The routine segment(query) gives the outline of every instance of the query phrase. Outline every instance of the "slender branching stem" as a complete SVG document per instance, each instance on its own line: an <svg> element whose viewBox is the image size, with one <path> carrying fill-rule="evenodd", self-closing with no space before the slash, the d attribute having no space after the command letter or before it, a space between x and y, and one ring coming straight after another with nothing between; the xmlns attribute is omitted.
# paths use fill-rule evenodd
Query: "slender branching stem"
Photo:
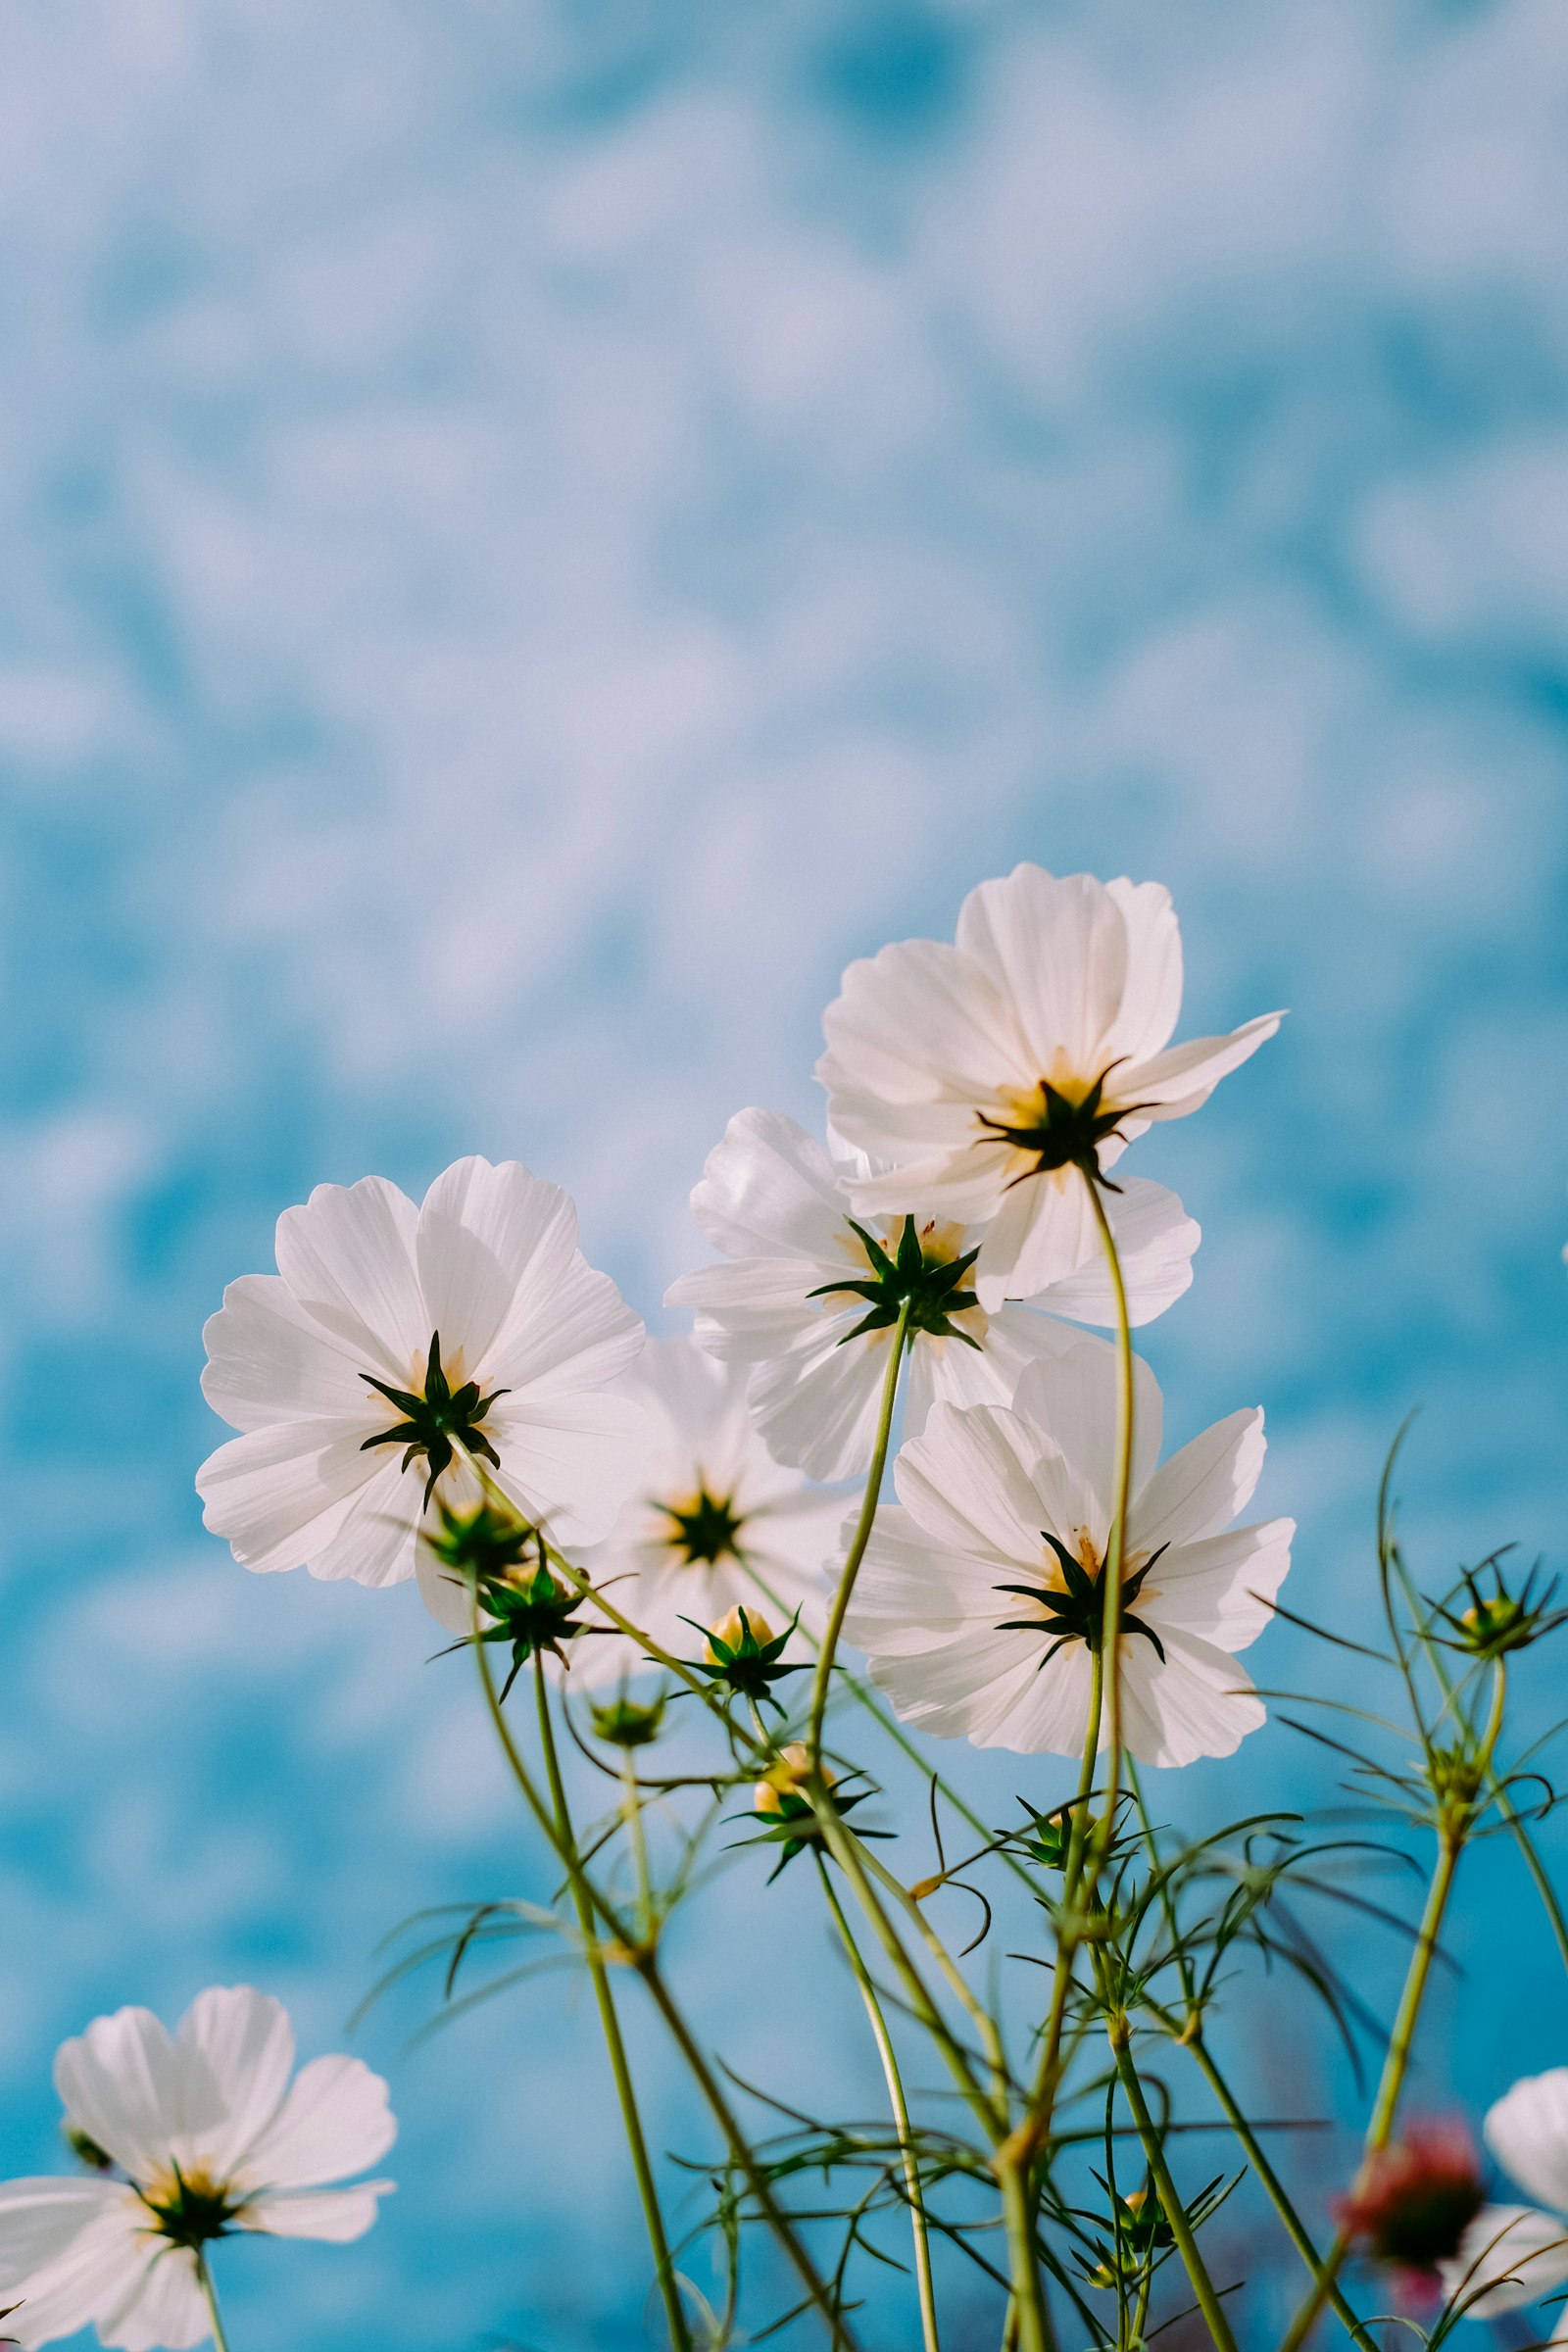
<svg viewBox="0 0 1568 2352"><path fill-rule="evenodd" d="M811 1690L807 1745L813 1769L819 1767L822 1730L835 1652L878 1507L891 1436L899 1381L912 1306L912 1298L906 1298L892 1335L883 1383L875 1441L859 1515L838 1583L824 1632Z"/></svg>
<svg viewBox="0 0 1568 2352"><path fill-rule="evenodd" d="M555 1822L557 1847L564 1863L611 2068L672 2345L676 2352L691 2352L691 2338L671 2256L629 2065L598 1930L593 1901L580 1861L556 1745L543 1655L536 1649L532 1660L540 1737Z"/></svg>
<svg viewBox="0 0 1568 2352"><path fill-rule="evenodd" d="M657 1928L646 1831L642 1816L642 1797L632 1751L628 1748L622 1751L621 1771L622 1792L621 1810L632 1851L636 1899L636 1913L639 1942L646 1944L652 1941Z"/></svg>
<svg viewBox="0 0 1568 2352"><path fill-rule="evenodd" d="M1054 2352L1054 2337L1045 2294L1035 2231L1033 2187L1029 2166L1001 2151L994 2162L1000 2188L1012 2286L1012 2298L1008 2318L1011 2334L1004 2339L1016 2345L1018 2352Z"/></svg>
<svg viewBox="0 0 1568 2352"><path fill-rule="evenodd" d="M1202 2316L1218 2352L1236 2352L1235 2340L1221 2303L1207 2272L1189 2220L1166 2162L1162 2137L1152 2119L1133 2058L1125 2019L1113 2017L1107 2021L1107 2030L1122 2084L1161 2204Z"/></svg>
<svg viewBox="0 0 1568 2352"><path fill-rule="evenodd" d="M1389 2144L1409 2064L1417 2025L1460 1856L1475 1815L1474 1795L1448 1797L1439 1802L1438 1853L1365 2138L1366 2154L1375 2154ZM1281 2343L1280 2352L1298 2352L1326 2304L1352 2243L1349 2232L1342 2227L1329 2249L1314 2288L1297 2314ZM1494 1662L1493 1697L1488 1723L1474 1759L1474 1788L1477 1792L1487 1785L1507 1698L1505 1660Z"/></svg>
<svg viewBox="0 0 1568 2352"><path fill-rule="evenodd" d="M597 1918L603 1921L611 1938L628 1954L717 2123L733 2161L744 2175L758 2208L830 2328L833 2345L854 2352L854 2339L846 2328L833 2293L820 2277L790 2217L779 2204L667 1986L652 1947L638 1945L586 1870L580 1870L581 1883ZM507 1763L528 1806L564 1868L569 1866L551 1813L514 1742L501 1706L483 1642L472 1641L487 1710Z"/></svg>
<svg viewBox="0 0 1568 2352"><path fill-rule="evenodd" d="M193 2251L197 2278L208 2311L216 2352L229 2352L228 2343L205 2248L198 2245Z"/></svg>
<svg viewBox="0 0 1568 2352"><path fill-rule="evenodd" d="M816 1858L824 1897L833 1918L863 2003L880 2059L899 2140L900 2152L910 2215L916 2286L925 2352L940 2352L937 2314L928 2231L917 2154L897 2056L873 1980L865 1966L835 1892L825 1862L819 1852Z"/></svg>
<svg viewBox="0 0 1568 2352"><path fill-rule="evenodd" d="M1323 2278L1324 2261L1199 2030L1191 2028L1176 2038L1192 2055L1233 2132L1250 2167L1271 2201L1290 2239L1315 2282ZM1328 2303L1363 2352L1378 2352L1377 2345L1337 2283L1330 2281Z"/></svg>
<svg viewBox="0 0 1568 2352"><path fill-rule="evenodd" d="M1120 1649L1122 1606L1135 1412L1134 1364L1129 1310L1119 1254L1099 1182L1087 1173L1085 1178L1110 1278L1116 1310L1117 1385L1117 1435L1112 1508L1102 1579L1102 1649L1106 1668L1104 1704L1106 1771L1100 1839L1102 1858L1113 1836L1121 1774L1121 1693Z"/></svg>

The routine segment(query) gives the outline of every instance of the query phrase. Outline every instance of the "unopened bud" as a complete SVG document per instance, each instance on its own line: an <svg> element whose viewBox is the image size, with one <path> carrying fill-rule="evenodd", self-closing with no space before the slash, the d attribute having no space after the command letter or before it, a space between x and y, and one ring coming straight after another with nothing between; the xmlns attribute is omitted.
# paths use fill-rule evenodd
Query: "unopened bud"
<svg viewBox="0 0 1568 2352"><path fill-rule="evenodd" d="M710 1663L722 1663L713 1642L721 1642L730 1653L740 1648L749 1634L754 1644L760 1648L777 1639L774 1630L761 1612L754 1608L737 1605L729 1610L711 1629L706 1654Z"/></svg>

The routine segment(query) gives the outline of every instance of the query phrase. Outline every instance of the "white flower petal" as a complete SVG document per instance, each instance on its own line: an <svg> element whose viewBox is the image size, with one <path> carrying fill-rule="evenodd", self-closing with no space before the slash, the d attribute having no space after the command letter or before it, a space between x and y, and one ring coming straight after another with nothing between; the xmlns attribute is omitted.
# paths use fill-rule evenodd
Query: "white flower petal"
<svg viewBox="0 0 1568 2352"><path fill-rule="evenodd" d="M1270 1623L1273 1599L1290 1566L1295 1521L1284 1519L1250 1525L1170 1549L1154 1564L1135 1611L1162 1635L1172 1628L1198 1637L1232 1654L1248 1646Z"/></svg>
<svg viewBox="0 0 1568 2352"><path fill-rule="evenodd" d="M1490 2319L1533 2302L1568 2278L1568 2225L1560 2216L1520 2206L1488 2204L1468 2226L1455 2258L1441 2265L1445 2291L1465 2318Z"/></svg>
<svg viewBox="0 0 1568 2352"><path fill-rule="evenodd" d="M376 1460L362 1449L362 1436L328 1421L261 1426L222 1445L201 1465L196 1481L206 1528L228 1542L239 1564L265 1574L313 1564L336 1537L357 1494L376 1475Z"/></svg>
<svg viewBox="0 0 1568 2352"><path fill-rule="evenodd" d="M307 1564L314 1577L323 1581L353 1581L371 1589L407 1581L415 1569L427 1467L420 1456L404 1468L402 1448L389 1446L365 1458L379 1465L352 1498L328 1536L315 1545ZM440 1482L444 1492L455 1483L451 1472Z"/></svg>
<svg viewBox="0 0 1568 2352"><path fill-rule="evenodd" d="M31 2178L0 2183L0 2307L21 2301L23 2308L2 2324L4 2333L29 2349L77 2332L124 2293L132 2261L145 2261L144 2241L135 2234L134 2215L146 2216L134 2193L122 2184L97 2178L67 2179Z"/></svg>
<svg viewBox="0 0 1568 2352"><path fill-rule="evenodd" d="M1146 1057L1169 1039L1179 1009L1181 977L1179 935L1167 893L1159 885L1106 887L1089 874L1056 877L1025 862L1005 878L982 882L964 900L956 927L956 948L985 976L1001 1001L1016 1007L1037 1077L1051 1075L1057 1054L1063 1053L1072 1071L1087 1073L1103 1066L1105 1042L1115 1036L1117 1052ZM1122 1018L1129 983L1129 945L1125 899L1114 893L1131 894L1141 944L1152 950L1152 970L1142 980L1131 1021ZM1138 1039L1134 1047L1120 1040L1124 1026Z"/></svg>
<svg viewBox="0 0 1568 2352"><path fill-rule="evenodd" d="M841 1181L824 1152L797 1122L781 1114L753 1106L732 1116L719 1143L710 1154L690 1201L697 1224L712 1246L734 1258L800 1256L811 1261L832 1252L848 1204Z"/></svg>
<svg viewBox="0 0 1568 2352"><path fill-rule="evenodd" d="M248 2145L271 2120L283 2100L294 2059L294 2034L282 2003L248 1986L207 1988L193 2002L175 2033L175 2048L193 2086L210 2084L217 2095L221 2122L202 2132L181 2134L186 2144L176 2151L187 2171L198 2165L217 2180L226 2179Z"/></svg>
<svg viewBox="0 0 1568 2352"><path fill-rule="evenodd" d="M1262 1408L1241 1409L1202 1432L1158 1468L1138 1489L1130 1520L1134 1548L1144 1554L1162 1544L1183 1545L1214 1535L1229 1527L1254 1492L1265 1454Z"/></svg>
<svg viewBox="0 0 1568 2352"><path fill-rule="evenodd" d="M1054 1446L1101 1504L1095 1532L1103 1541L1114 1492L1118 1435L1117 1350L1109 1343L1075 1333L1072 1346L1053 1357L1037 1359L1020 1377L1012 1410ZM1163 1403L1157 1382L1144 1359L1135 1354L1130 1523L1141 1528L1141 1496L1147 1483L1152 1485L1162 1437Z"/></svg>
<svg viewBox="0 0 1568 2352"><path fill-rule="evenodd" d="M1092 1685L1089 1654L1082 1644L1069 1644L1045 1661L1039 1642L1024 1636L1030 1647L1010 1676L998 1685L996 1702L978 1715L970 1736L976 1745L1004 1747L1017 1752L1080 1756L1087 1737Z"/></svg>
<svg viewBox="0 0 1568 2352"><path fill-rule="evenodd" d="M576 1255L576 1215L566 1193L513 1160L496 1165L472 1155L453 1163L429 1187L418 1213L415 1245L416 1263L429 1330L442 1334L444 1348L462 1346L466 1375L471 1379L512 1310L520 1286L530 1283L547 1298L559 1287Z"/></svg>
<svg viewBox="0 0 1568 2352"><path fill-rule="evenodd" d="M650 1439L646 1414L633 1398L610 1391L555 1393L542 1385L527 1394L504 1398L485 1423L504 1465L495 1480L530 1520L544 1522L556 1542L567 1546L597 1542L605 1535L641 1471Z"/></svg>
<svg viewBox="0 0 1568 2352"><path fill-rule="evenodd" d="M1561 2210L1568 2209L1568 2066L1519 2080L1488 2112L1484 2128L1487 2143L1495 2157L1530 2195Z"/></svg>
<svg viewBox="0 0 1568 2352"><path fill-rule="evenodd" d="M1171 1767L1233 1753L1245 1737L1265 1722L1265 1709L1246 1674L1229 1653L1183 1632L1169 1631L1160 1635L1167 1657L1162 1664L1152 1644L1139 1636L1123 1641L1121 1661L1124 1739L1131 1754L1141 1763Z"/></svg>
<svg viewBox="0 0 1568 2352"><path fill-rule="evenodd" d="M950 1544L933 1540L905 1507L884 1504L875 1519L844 1624L845 1639L862 1651L888 1657L923 1656L959 1635L972 1636L996 1630L995 1577L1002 1562L982 1563L956 1556ZM846 1520L842 1537L847 1544L854 1518Z"/></svg>
<svg viewBox="0 0 1568 2352"><path fill-rule="evenodd" d="M976 1133L975 1105L994 1101L999 1082L1029 1088L1040 1076L1026 1034L991 980L955 947L919 940L885 946L874 958L853 962L844 973L840 996L823 1015L826 1049L815 1075L830 1095L830 1123L851 1143L906 1165L936 1151L968 1149Z"/></svg>
<svg viewBox="0 0 1568 2352"><path fill-rule="evenodd" d="M815 1260L787 1257L735 1259L699 1268L677 1279L664 1294L665 1305L694 1308L698 1319L694 1336L704 1350L726 1360L757 1361L781 1352L807 1335L819 1336L825 1321L822 1302L808 1298L817 1276L828 1280L828 1271Z"/></svg>
<svg viewBox="0 0 1568 2352"><path fill-rule="evenodd" d="M165 2026L146 2008L128 2007L93 2021L81 2035L67 2040L56 2053L54 2083L68 2117L137 2180L147 2181L165 2167L171 2142L185 2129L217 2120L211 2096L192 2114L186 2069Z"/></svg>
<svg viewBox="0 0 1568 2352"><path fill-rule="evenodd" d="M290 1208L279 1217L276 1232L277 1270L302 1307L354 1352L376 1364L381 1378L406 1387L413 1363L427 1349L431 1329L413 1261L417 1217L413 1202L396 1187L378 1177L367 1177L351 1187L318 1186L304 1205Z"/></svg>
<svg viewBox="0 0 1568 2352"><path fill-rule="evenodd" d="M397 2126L388 2108L387 2084L361 2061L341 2054L314 2059L299 2072L278 2114L249 2148L240 2178L247 2186L270 2189L312 2188L373 2165L395 2141Z"/></svg>
<svg viewBox="0 0 1568 2352"><path fill-rule="evenodd" d="M1006 1409L985 1406L962 1409L937 1404L923 1436L904 1446L895 1463L894 1484L901 1502L926 1534L979 1567L979 1561L1036 1567L1045 1554L1040 1494L1034 1472L1042 1448L1025 1422Z"/></svg>
<svg viewBox="0 0 1568 2352"><path fill-rule="evenodd" d="M133 2285L116 2308L98 2319L101 2341L123 2352L186 2352L211 2336L211 2323L190 2251L154 2239Z"/></svg>
<svg viewBox="0 0 1568 2352"><path fill-rule="evenodd" d="M882 1331L839 1344L848 1319L823 1324L789 1354L756 1367L749 1391L760 1433L777 1459L826 1484L864 1473L872 1453L890 1338Z"/></svg>
<svg viewBox="0 0 1568 2352"><path fill-rule="evenodd" d="M1036 1298L1098 1258L1102 1245L1087 1186L1075 1169L1039 1175L1027 1174L1004 1193L994 1220L984 1230L973 1283L983 1308L994 1313L1006 1298Z"/></svg>
<svg viewBox="0 0 1568 2352"><path fill-rule="evenodd" d="M1226 1036L1193 1040L1115 1074L1113 1099L1144 1106L1145 1119L1168 1119L1187 1115L1202 1105L1218 1081L1251 1056L1278 1029L1285 1013L1277 1012L1251 1020Z"/></svg>
<svg viewBox="0 0 1568 2352"><path fill-rule="evenodd" d="M213 1410L233 1427L246 1431L313 1418L358 1422L363 1436L383 1404L361 1376L380 1368L373 1359L331 1335L302 1307L279 1276L243 1276L225 1288L222 1308L205 1324L203 1336L209 1360L202 1376L202 1391Z"/></svg>
<svg viewBox="0 0 1568 2352"><path fill-rule="evenodd" d="M235 2228L261 2233L313 2239L335 2243L350 2243L365 2235L378 2219L378 2197L393 2191L395 2182L379 2180L345 2189L318 2189L262 2196L236 2217Z"/></svg>
<svg viewBox="0 0 1568 2352"><path fill-rule="evenodd" d="M1193 1260L1201 1233L1173 1191L1145 1179L1128 1177L1120 1196L1110 1195L1106 1203L1126 1290L1130 1322L1136 1329L1154 1319L1190 1288L1193 1277ZM1077 1270L1054 1282L1030 1303L1049 1313L1104 1327L1116 1324L1117 1309L1107 1262L1097 1236L1096 1247Z"/></svg>

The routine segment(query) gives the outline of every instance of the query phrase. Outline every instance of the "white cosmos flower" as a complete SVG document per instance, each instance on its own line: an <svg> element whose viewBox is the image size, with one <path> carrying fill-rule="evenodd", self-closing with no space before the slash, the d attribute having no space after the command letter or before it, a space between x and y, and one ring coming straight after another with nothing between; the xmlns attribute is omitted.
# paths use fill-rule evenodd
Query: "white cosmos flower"
<svg viewBox="0 0 1568 2352"><path fill-rule="evenodd" d="M861 1474L870 1462L892 1323L858 1332L874 1301L844 1286L877 1280L864 1233L893 1256L906 1223L903 1213L857 1215L852 1189L870 1167L859 1152L831 1157L792 1118L752 1107L732 1118L692 1196L693 1216L725 1261L683 1276L669 1289L665 1302L695 1308L698 1344L727 1360L752 1367L749 1393L760 1431L777 1457L826 1481ZM1027 1363L1056 1353L1075 1337L1047 1314L1107 1325L1115 1321L1113 1295L1097 1235L1087 1261L1025 1304L978 1305L966 1274L944 1298L941 1274L982 1243L981 1230L926 1219L916 1228L932 1311L913 1330L905 1404L905 1433L918 1434L934 1401L1008 1403ZM1172 1192L1135 1179L1109 1202L1135 1325L1152 1319L1187 1289L1200 1231Z"/></svg>
<svg viewBox="0 0 1568 2352"><path fill-rule="evenodd" d="M564 1542L595 1541L607 1531L639 1469L647 1435L638 1406L608 1388L640 1351L644 1330L609 1277L590 1268L577 1249L576 1213L566 1193L513 1161L495 1165L475 1156L454 1163L432 1185L418 1207L391 1183L371 1176L347 1189L323 1185L277 1220L277 1274L236 1280L204 1332L209 1357L202 1388L213 1408L244 1434L218 1448L197 1475L207 1528L228 1540L240 1564L261 1572L307 1566L315 1576L385 1586L415 1573L419 1525L433 1499L457 1506L479 1499L468 1452L524 1516Z"/></svg>
<svg viewBox="0 0 1568 2352"><path fill-rule="evenodd" d="M845 1503L841 1494L825 1494L771 1457L748 1412L743 1372L715 1361L684 1337L652 1342L622 1387L646 1412L654 1437L639 1484L605 1542L577 1557L577 1564L624 1615L672 1655L700 1655L703 1638L692 1627L711 1627L739 1604L780 1633L799 1607L803 1628L819 1632L827 1605L826 1565L835 1552ZM569 1685L593 1690L652 1670L642 1648L619 1634L601 1631L579 1635L569 1645ZM420 1569L420 1586L432 1614L454 1634L467 1634L473 1625L467 1584L433 1564Z"/></svg>
<svg viewBox="0 0 1568 2352"><path fill-rule="evenodd" d="M58 2052L54 2074L68 2129L94 2144L106 2168L78 2178L32 2178L0 2184L0 2303L21 2303L4 2327L28 2351L95 2324L101 2342L131 2352L184 2352L211 2332L192 2248L231 2230L348 2243L370 2229L389 2180L326 2187L383 2157L397 2133L384 2082L357 2059L336 2055L313 2060L290 2082L295 2038L278 2001L245 1986L211 1988L198 1996L172 2036L149 2011L131 2007L98 2019Z"/></svg>
<svg viewBox="0 0 1568 2352"><path fill-rule="evenodd" d="M1080 1753L1087 1735L1093 1675L1088 1634L1100 1626L1102 1573L1111 1515L1116 1429L1114 1353L1101 1343L1080 1341L1023 1374L1011 1408L935 1406L925 1436L904 1446L894 1469L900 1505L878 1513L845 1627L902 1718L939 1735L1028 1752ZM1265 1711L1234 1655L1262 1632L1289 1563L1292 1521L1232 1527L1254 1488L1264 1454L1261 1410L1241 1411L1216 1424L1156 1469L1163 1412L1157 1383L1138 1361L1120 1666L1123 1740L1138 1761L1167 1766L1233 1751ZM1075 1564L1069 1577L1054 1544Z"/></svg>
<svg viewBox="0 0 1568 2352"><path fill-rule="evenodd" d="M824 1021L827 1050L818 1066L834 1129L890 1168L857 1187L862 1207L987 1224L976 1276L982 1305L1035 1295L1087 1262L1096 1245L1092 1207L1074 1157L1108 1167L1151 1121L1186 1116L1277 1027L1281 1014L1264 1015L1227 1036L1169 1047L1183 990L1181 940L1168 893L1159 885L1054 875L1022 863L1008 877L981 883L962 903L955 945L918 940L896 944L851 965Z"/></svg>
<svg viewBox="0 0 1568 2352"><path fill-rule="evenodd" d="M1441 2267L1447 2294L1462 2303L1464 2317L1487 2319L1535 2301L1568 2279L1568 2068L1559 2067L1516 2082L1489 2111L1484 2128L1486 2141L1495 2158L1524 2189L1550 2211L1522 2205L1486 2204L1468 2227L1456 2258ZM1550 2342L1568 2342L1568 2314L1559 2317Z"/></svg>

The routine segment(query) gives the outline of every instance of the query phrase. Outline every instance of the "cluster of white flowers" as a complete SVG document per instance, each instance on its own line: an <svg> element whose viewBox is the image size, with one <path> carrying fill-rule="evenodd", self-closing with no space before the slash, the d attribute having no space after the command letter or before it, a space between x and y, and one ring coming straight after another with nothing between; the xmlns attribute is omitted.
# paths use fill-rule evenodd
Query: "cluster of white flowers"
<svg viewBox="0 0 1568 2352"><path fill-rule="evenodd" d="M469 1590L419 1537L437 1514L472 1508L488 1484L580 1563L624 1618L665 1646L748 1599L818 1630L843 1507L808 1485L865 1474L889 1357L904 1313L909 1362L895 1484L846 1630L901 1714L932 1731L1023 1749L1075 1753L1084 1737L1096 1604L1074 1603L1063 1554L1095 1585L1107 1555L1116 1421L1111 1348L1072 1326L1116 1322L1116 1294L1083 1171L1108 1169L1149 1122L1188 1114L1279 1025L1270 1014L1225 1037L1170 1048L1183 984L1179 928L1165 890L1022 867L965 900L955 945L907 941L851 967L825 1021L826 1143L761 1108L740 1111L710 1157L692 1209L721 1260L676 1281L665 1303L695 1309L693 1336L643 1348L642 1327L607 1277L586 1266L567 1196L516 1163L458 1162L416 1206L382 1179L318 1191L277 1222L277 1275L242 1277L207 1328L209 1402L240 1431L199 1473L207 1522L244 1565L384 1585L416 1575L431 1614L458 1635L475 1624ZM1159 1392L1140 1365L1139 1478L1122 1561L1130 1611L1121 1655L1130 1752L1156 1765L1229 1752L1263 1714L1233 1655L1259 1634L1289 1561L1290 1523L1232 1530L1262 1465L1261 1412L1219 1425L1156 1471ZM1147 1324L1188 1289L1200 1231L1171 1192L1135 1177L1105 1195L1131 1325ZM647 1655L604 1620L575 1644L585 1684L636 1674Z"/></svg>
<svg viewBox="0 0 1568 2352"><path fill-rule="evenodd" d="M666 1294L695 1317L689 1335L650 1343L611 1279L584 1261L568 1196L517 1163L461 1159L416 1203L383 1178L321 1188L277 1220L276 1273L236 1280L207 1328L206 1397L237 1432L199 1471L206 1522L245 1567L388 1586L415 1578L430 1615L461 1642L506 1640L559 1683L602 1693L657 1672L736 1673L761 1742L758 1805L786 1857L812 1835L812 1809L859 1801L820 1761L820 1720L841 1634L905 1724L981 1746L1079 1757L1112 1748L1106 1837L1114 1827L1120 1753L1165 1768L1231 1753L1265 1712L1237 1658L1266 1628L1290 1562L1291 1521L1238 1524L1264 1463L1262 1410L1239 1410L1161 1459L1162 1397L1129 1337L1189 1289L1200 1231L1170 1191L1123 1171L1123 1153L1152 1123L1188 1115L1279 1027L1271 1013L1223 1036L1171 1046L1183 990L1180 933L1165 890L1021 867L969 893L953 943L906 941L851 966L825 1019L823 1136L757 1106L732 1117L692 1196L695 1220L717 1255ZM223 2340L205 2249L233 2230L347 2240L368 2229L387 2181L324 2187L375 2162L394 2136L383 2084L353 2059L318 2059L289 2083L293 2039L278 2004L247 1989L204 1992L172 2037L142 2009L99 2020L60 2052L56 2080L84 2174L0 2188L0 2294L14 2338L30 2348L89 2325L125 2352ZM1446 2273L1454 2295L1489 2314L1568 2278L1568 2241L1554 2212L1485 2207ZM1489 2120L1494 2149L1535 2195L1568 2209L1568 2071L1516 2086ZM769 1745L756 1702L817 1656L809 1739ZM591 1958L591 1902L574 1880Z"/></svg>

